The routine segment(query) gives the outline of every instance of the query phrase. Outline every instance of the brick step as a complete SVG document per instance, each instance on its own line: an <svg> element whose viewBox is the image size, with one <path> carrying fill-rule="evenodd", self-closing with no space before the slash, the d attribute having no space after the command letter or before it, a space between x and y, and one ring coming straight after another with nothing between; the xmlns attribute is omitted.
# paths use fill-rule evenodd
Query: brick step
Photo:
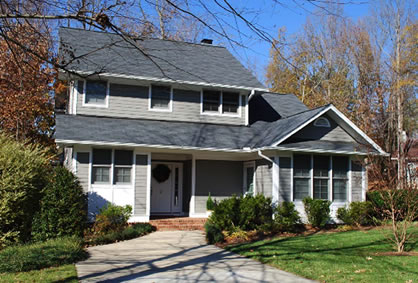
<svg viewBox="0 0 418 283"><path fill-rule="evenodd" d="M207 219L203 218L193 218L183 217L181 218L168 218L154 219L150 220L150 224L156 227L157 230L162 231L177 231L200 230L204 230L204 225Z"/></svg>

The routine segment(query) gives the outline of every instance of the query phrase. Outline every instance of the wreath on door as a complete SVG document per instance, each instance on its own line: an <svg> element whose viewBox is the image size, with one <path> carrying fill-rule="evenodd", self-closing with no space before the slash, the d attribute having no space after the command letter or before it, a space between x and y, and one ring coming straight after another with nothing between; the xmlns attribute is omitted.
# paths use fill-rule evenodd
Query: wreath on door
<svg viewBox="0 0 418 283"><path fill-rule="evenodd" d="M168 166L162 164L158 164L152 171L153 176L155 180L159 183L163 183L164 182L169 178L171 171Z"/></svg>

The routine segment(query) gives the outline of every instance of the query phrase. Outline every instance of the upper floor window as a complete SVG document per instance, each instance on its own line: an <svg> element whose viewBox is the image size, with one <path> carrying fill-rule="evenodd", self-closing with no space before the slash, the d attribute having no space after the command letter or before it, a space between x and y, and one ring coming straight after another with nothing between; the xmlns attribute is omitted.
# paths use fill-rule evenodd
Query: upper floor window
<svg viewBox="0 0 418 283"><path fill-rule="evenodd" d="M152 85L150 88L150 109L157 110L171 111L172 109L172 94L171 87L167 86L162 86Z"/></svg>
<svg viewBox="0 0 418 283"><path fill-rule="evenodd" d="M90 80L86 81L80 81L77 83L82 84L83 84L83 91L84 97L83 104L85 105L100 106L105 107L107 106L108 88L108 82L104 81L99 81Z"/></svg>
<svg viewBox="0 0 418 283"><path fill-rule="evenodd" d="M238 114L240 103L240 97L239 93L219 91L207 90L202 91L202 112L206 113L221 114Z"/></svg>

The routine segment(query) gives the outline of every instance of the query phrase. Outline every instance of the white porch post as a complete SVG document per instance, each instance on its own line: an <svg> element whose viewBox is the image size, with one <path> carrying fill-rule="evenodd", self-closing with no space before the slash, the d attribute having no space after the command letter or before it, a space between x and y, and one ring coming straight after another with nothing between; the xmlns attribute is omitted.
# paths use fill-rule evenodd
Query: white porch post
<svg viewBox="0 0 418 283"><path fill-rule="evenodd" d="M151 153L148 153L147 156L147 190L146 209L146 215L148 218L148 220L150 216L151 202L151 177L152 179L151 172Z"/></svg>
<svg viewBox="0 0 418 283"><path fill-rule="evenodd" d="M272 192L272 198L273 204L277 204L279 201L279 157L277 156L275 156L273 160L274 161L272 165L272 185L273 183Z"/></svg>
<svg viewBox="0 0 418 283"><path fill-rule="evenodd" d="M191 184L191 197L190 202L189 215L192 216L195 214L195 194L196 176L196 161L195 156L196 155L192 154L192 158L191 179L192 177Z"/></svg>

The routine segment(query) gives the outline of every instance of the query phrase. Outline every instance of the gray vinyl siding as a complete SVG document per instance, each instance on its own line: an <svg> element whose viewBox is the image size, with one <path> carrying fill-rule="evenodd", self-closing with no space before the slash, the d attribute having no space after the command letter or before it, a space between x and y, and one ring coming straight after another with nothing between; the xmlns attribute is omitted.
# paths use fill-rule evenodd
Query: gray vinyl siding
<svg viewBox="0 0 418 283"><path fill-rule="evenodd" d="M206 203L209 192L214 199L218 201L234 195L232 194L240 195L242 194L243 186L243 163L239 161L224 161L202 160L196 160L196 173L195 196L195 213L206 213Z"/></svg>
<svg viewBox="0 0 418 283"><path fill-rule="evenodd" d="M90 169L89 162L89 152L77 152L77 157L76 155L77 160L76 167L76 174L81 185L82 185L84 192L88 192L89 184L88 179L89 181L89 167Z"/></svg>
<svg viewBox="0 0 418 283"><path fill-rule="evenodd" d="M147 188L147 155L136 155L135 176L135 190L134 197L135 195L134 210L134 215L139 216L147 215L146 214Z"/></svg>
<svg viewBox="0 0 418 283"><path fill-rule="evenodd" d="M256 163L256 192L262 194L267 197L272 197L272 164L266 160L262 159L264 160L257 160Z"/></svg>
<svg viewBox="0 0 418 283"><path fill-rule="evenodd" d="M173 101L172 112L164 111L157 111L149 110L149 90L148 86L139 86L116 84L110 84L108 108L83 106L82 80L78 84L77 114L91 115L96 116L130 118L147 119L173 121L177 121L211 123L238 125L245 125L245 107L240 107L241 117L232 117L219 115L202 115L200 112L200 92L196 91L176 89L173 90Z"/></svg>
<svg viewBox="0 0 418 283"><path fill-rule="evenodd" d="M280 157L279 160L279 200L280 202L285 201L291 201L291 189L292 191L291 183L292 185L291 176L291 170L292 172L291 163L291 158L289 157Z"/></svg>
<svg viewBox="0 0 418 283"><path fill-rule="evenodd" d="M298 132L289 139L292 140L320 140L327 141L350 142L357 142L346 132L333 120L325 115L323 116L329 120L331 127L329 128L323 127L319 127L313 126L314 122L311 123Z"/></svg>
<svg viewBox="0 0 418 283"><path fill-rule="evenodd" d="M352 188L352 201L362 201L362 166L358 162L352 161L351 168L352 180L351 178Z"/></svg>

